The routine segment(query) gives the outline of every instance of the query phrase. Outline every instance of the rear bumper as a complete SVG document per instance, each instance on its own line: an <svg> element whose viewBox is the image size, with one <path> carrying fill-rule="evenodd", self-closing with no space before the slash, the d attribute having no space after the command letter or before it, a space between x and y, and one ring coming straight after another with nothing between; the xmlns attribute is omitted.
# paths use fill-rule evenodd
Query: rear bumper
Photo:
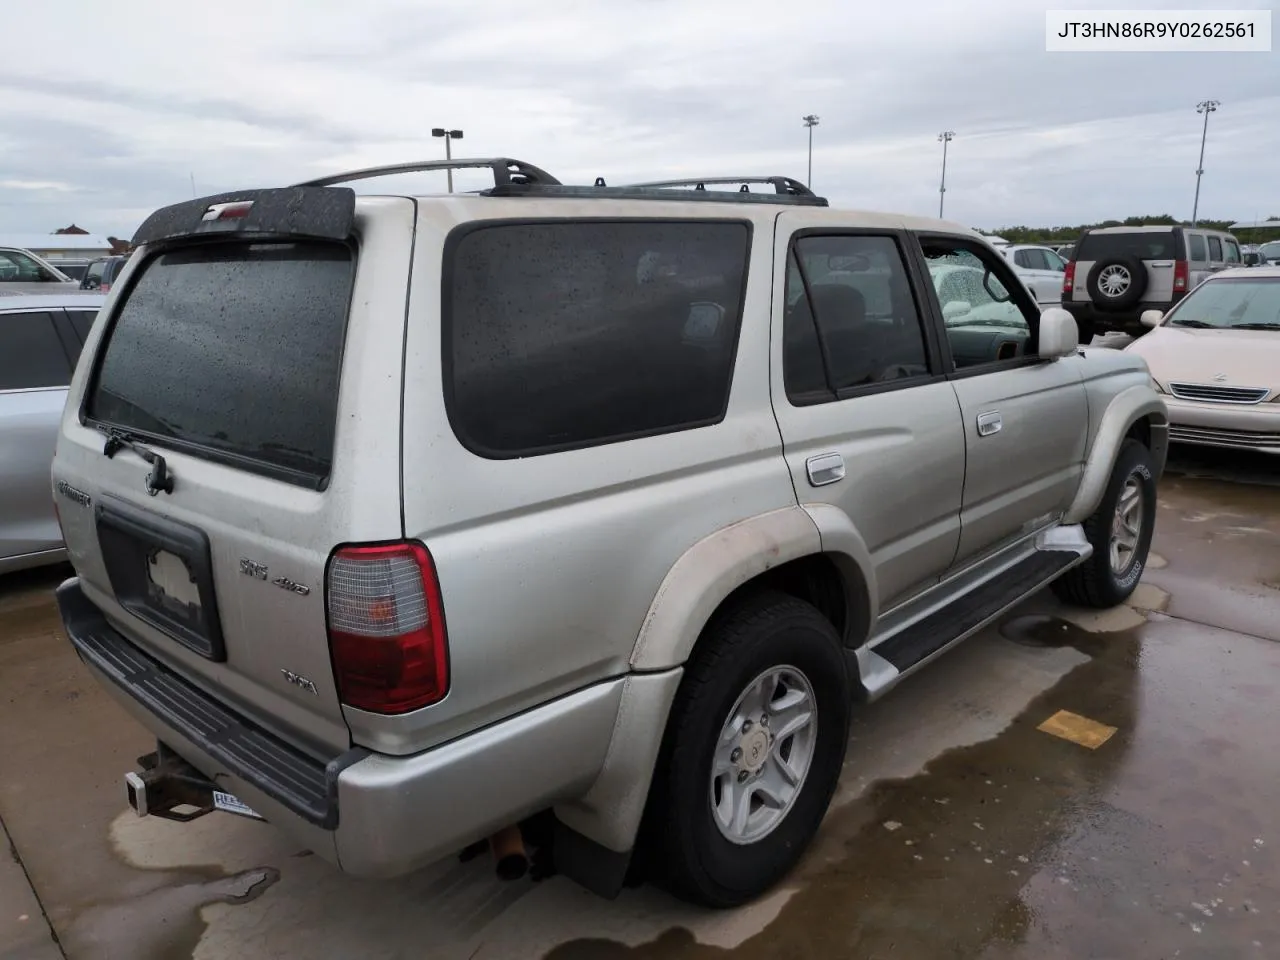
<svg viewBox="0 0 1280 960"><path fill-rule="evenodd" d="M1273 402L1250 405L1217 404L1181 400L1167 395L1165 399L1170 419L1169 436L1170 442L1235 449L1245 449L1280 455L1280 403Z"/></svg>
<svg viewBox="0 0 1280 960"><path fill-rule="evenodd" d="M1086 321L1091 322L1096 330L1145 331L1141 323L1141 314L1149 310L1159 310L1165 314L1175 306L1180 298L1176 298L1167 302L1143 302L1132 308L1118 311L1105 311L1099 309L1090 301L1063 300L1062 307L1071 313L1078 323Z"/></svg>
<svg viewBox="0 0 1280 960"><path fill-rule="evenodd" d="M314 757L251 722L139 649L107 622L73 578L60 585L56 597L69 639L94 676L133 717L200 772L320 856L354 876L383 877L401 875L438 860L534 812L583 795L601 773L627 678L600 683L421 754L392 757L357 748L332 757Z"/></svg>

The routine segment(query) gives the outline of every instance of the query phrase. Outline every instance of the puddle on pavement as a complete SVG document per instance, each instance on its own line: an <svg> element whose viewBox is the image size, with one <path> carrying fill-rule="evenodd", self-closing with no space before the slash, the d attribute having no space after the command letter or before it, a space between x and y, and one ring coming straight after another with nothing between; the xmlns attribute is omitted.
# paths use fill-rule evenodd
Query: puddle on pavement
<svg viewBox="0 0 1280 960"><path fill-rule="evenodd" d="M61 934L61 941L68 955L96 960L190 960L207 926L202 914L203 908L213 904L241 905L255 900L280 879L279 871L269 866L227 875L217 868L190 869L179 872L166 872L166 883L148 893L117 902L94 905L80 911L68 930Z"/></svg>
<svg viewBox="0 0 1280 960"><path fill-rule="evenodd" d="M1007 622L1001 632L1013 642L1037 647L1074 646L1092 658L1037 698L995 739L943 753L914 778L877 783L863 797L829 816L815 845L791 881L799 887L772 924L731 951L735 960L791 960L797 956L979 958L988 947L1022 943L1036 917L1020 894L1037 873L1051 869L1055 846L1089 811L1091 800L1115 775L1126 754L1134 724L1140 641L1136 630L1108 634L1092 633L1053 616L1026 616ZM545 960L690 960L726 956L725 950L697 942L686 929L669 929L654 941L635 947L604 940L577 940L552 949ZM1096 752L1050 736L1035 727L1063 707L1120 730ZM1086 954L1088 917L1081 916L1080 933Z"/></svg>

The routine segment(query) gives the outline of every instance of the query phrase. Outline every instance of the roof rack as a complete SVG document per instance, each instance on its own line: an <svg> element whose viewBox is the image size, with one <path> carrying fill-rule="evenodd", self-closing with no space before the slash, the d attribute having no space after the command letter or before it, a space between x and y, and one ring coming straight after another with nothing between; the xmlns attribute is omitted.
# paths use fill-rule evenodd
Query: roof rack
<svg viewBox="0 0 1280 960"><path fill-rule="evenodd" d="M473 168L488 168L493 172L495 186L559 186L561 182L545 171L531 164L515 159L499 157L494 158L418 161L362 169L309 180L293 185L300 187L325 187L357 180L389 175L418 172Z"/></svg>
<svg viewBox="0 0 1280 960"><path fill-rule="evenodd" d="M631 184L625 185L632 188L660 188L693 187L698 191L706 191L706 184L719 185L741 185L738 192L749 193L748 184L767 184L773 186L777 195L815 197L814 193L804 184L792 178L780 176L725 177L681 179Z"/></svg>

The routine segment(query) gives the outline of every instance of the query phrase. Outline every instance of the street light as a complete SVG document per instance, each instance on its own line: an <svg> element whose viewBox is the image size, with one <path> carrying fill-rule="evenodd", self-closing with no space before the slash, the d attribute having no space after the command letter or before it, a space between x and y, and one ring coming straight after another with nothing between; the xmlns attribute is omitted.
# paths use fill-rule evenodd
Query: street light
<svg viewBox="0 0 1280 960"><path fill-rule="evenodd" d="M947 150L948 144L956 135L954 131L944 131L938 135L938 140L943 146L942 169L940 187L939 214L939 219L943 219L943 213L945 194L945 178L946 172Z"/></svg>
<svg viewBox="0 0 1280 960"><path fill-rule="evenodd" d="M1216 111L1221 101L1209 99L1198 103L1196 107L1197 113L1202 113L1204 117L1199 163L1196 172L1196 187L1193 207L1192 226L1196 226L1198 213L1198 203L1201 179L1203 172L1203 164L1209 114Z"/></svg>
<svg viewBox="0 0 1280 960"><path fill-rule="evenodd" d="M808 169L806 185L812 190L812 163L813 141L813 128L819 124L819 116L811 114L803 117L804 124L808 131Z"/></svg>
<svg viewBox="0 0 1280 960"><path fill-rule="evenodd" d="M463 138L463 130L448 130L444 128L432 128L432 137L445 139L446 159L451 162L451 141L454 139L459 139ZM453 190L452 168L447 169L448 187L448 192L452 194Z"/></svg>

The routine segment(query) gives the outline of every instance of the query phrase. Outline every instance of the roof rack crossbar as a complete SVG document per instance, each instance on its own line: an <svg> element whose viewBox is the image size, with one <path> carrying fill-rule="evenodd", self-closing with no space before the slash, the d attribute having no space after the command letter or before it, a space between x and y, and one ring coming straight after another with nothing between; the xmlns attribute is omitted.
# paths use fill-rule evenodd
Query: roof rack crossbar
<svg viewBox="0 0 1280 960"><path fill-rule="evenodd" d="M749 184L767 184L773 186L776 193L782 195L811 197L815 196L808 186L797 180L784 176L749 176L737 177L691 178L630 184L626 186L639 189L685 187L692 187L696 190L706 190L706 185L740 185L739 192L750 192L746 189Z"/></svg>
<svg viewBox="0 0 1280 960"><path fill-rule="evenodd" d="M489 168L493 174L495 186L517 185L540 185L559 186L560 181L537 166L511 158L499 157L495 158L484 158L419 161L373 167L326 176L294 184L299 187L325 187L357 180L389 175L419 172L475 168Z"/></svg>

